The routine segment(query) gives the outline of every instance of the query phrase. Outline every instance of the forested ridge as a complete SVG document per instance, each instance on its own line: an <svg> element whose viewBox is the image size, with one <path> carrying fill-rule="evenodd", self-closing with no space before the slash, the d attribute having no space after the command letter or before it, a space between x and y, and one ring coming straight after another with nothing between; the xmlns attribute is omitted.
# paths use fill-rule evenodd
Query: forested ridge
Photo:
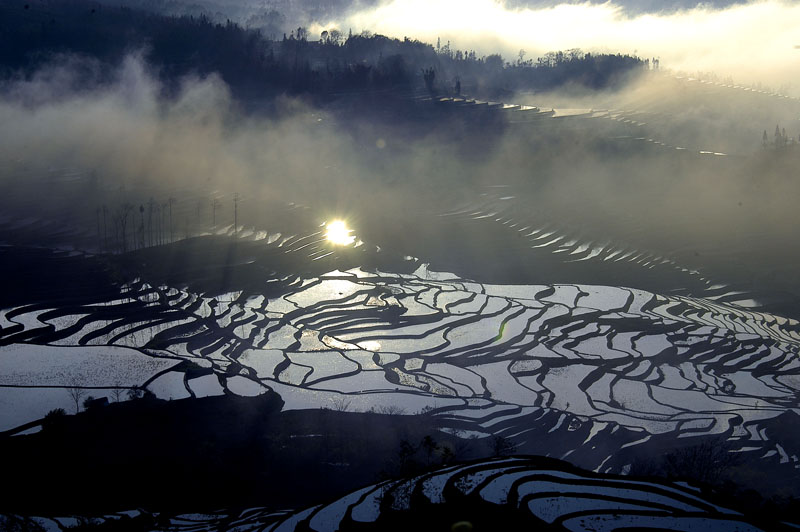
<svg viewBox="0 0 800 532"><path fill-rule="evenodd" d="M166 16L152 12L82 0L16 0L0 5L0 68L5 79L30 76L44 65L64 62L66 56L83 60L84 83L102 82L108 70L101 65L118 64L127 54L140 53L167 85L188 75L218 73L236 94L267 95L278 93L329 95L352 91L386 90L437 95L462 94L496 97L522 90L547 90L570 83L595 89L620 84L631 71L649 67L649 63L633 56L606 54L596 55L576 50L550 53L536 59L525 59L524 50L512 61L495 54L481 56L473 50L458 50L450 42L431 44L405 38L401 40L367 32L356 33L333 30L312 36L303 26L274 39L232 22L219 23L206 16Z"/></svg>

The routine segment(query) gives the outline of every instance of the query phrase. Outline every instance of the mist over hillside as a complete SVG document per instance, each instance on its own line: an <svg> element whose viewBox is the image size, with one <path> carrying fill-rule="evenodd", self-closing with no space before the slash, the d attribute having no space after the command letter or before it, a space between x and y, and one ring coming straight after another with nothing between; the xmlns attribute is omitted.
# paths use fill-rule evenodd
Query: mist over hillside
<svg viewBox="0 0 800 532"><path fill-rule="evenodd" d="M652 2L497 2L493 0L471 0L467 3L450 0L439 0L423 5L416 0L308 2L185 1L153 2L138 0L115 2L103 0L95 4L107 8L127 7L161 15L203 17L216 24L235 23L246 29L257 30L267 39L278 40L302 27L311 41L317 41L324 32L344 36L369 31L402 40L406 38L432 43L438 40L456 50L474 51L478 57L499 53L513 63L521 52L530 59L560 50L580 49L592 53L619 53L660 60L663 66L695 76L700 73L753 86L760 85L782 93L797 96L794 80L789 73L797 59L795 29L800 19L800 6L792 0L768 0L696 2L690 1ZM36 6L38 2L10 2L9 7Z"/></svg>
<svg viewBox="0 0 800 532"><path fill-rule="evenodd" d="M776 33L783 39L797 7L792 2L493 4L470 3L450 18L437 15L447 2L433 2L417 33L401 33L412 2L281 4L17 0L0 5L0 277L7 281L0 293L0 450L19 459L9 469L16 493L0 501L0 528L206 530L373 530L431 522L452 530L541 527L567 531L619 526L787 529L797 520L800 374L800 251L795 244L800 192L800 101L789 92L731 80L722 60L719 74L691 75L673 69L659 53L639 54L604 36L648 23L655 35L684 21L691 29L719 19L723 37L744 15L784 13ZM524 22L542 16L541 36L574 22L576 41L587 13L600 17L590 45L524 49L512 24L498 41L495 24L512 11ZM789 54L761 65L776 80L788 79ZM477 12L486 24L447 38ZM698 40L674 38L673 59ZM698 48L689 62L723 57Z"/></svg>
<svg viewBox="0 0 800 532"><path fill-rule="evenodd" d="M477 186L505 184L525 191L531 210L556 215L560 224L600 238L614 234L630 243L684 253L691 264L712 243L715 250L755 265L763 255L788 258L792 254L793 200L796 194L794 137L800 133L796 101L724 86L699 83L636 67L616 86L598 90L585 85L580 60L541 66L507 66L490 77L485 61L458 61L420 44L354 37L341 53L374 54L370 45L394 47L409 65L420 49L438 74L431 88L409 67L400 78L382 74L381 62L359 79L347 62L327 81L311 72L306 92L284 59L255 73L249 69L170 74L171 64L155 66L138 54L123 57L117 67L79 56L34 70L23 79L6 80L3 107L6 207L19 216L51 212L81 231L96 232L96 209L108 210L106 224L123 204L149 209L173 196L179 201L180 235L204 233L211 218L209 205L215 197L226 198L222 216L230 222L232 194L242 194L241 219L257 227L270 219L271 209L258 209L258 201L297 203L316 212L319 224L330 214L346 212L378 241L404 241L406 206L412 204L423 213L440 207L442 193L454 206ZM597 117L517 121L512 112L480 112L423 99L453 95L452 79L463 80L461 92L497 92L497 86L529 86L561 70L575 77L555 91L501 91L509 103L568 109L600 110ZM61 168L77 168L91 179L62 185L75 188L82 201L64 202L62 197L41 198L37 179L28 186L19 177ZM798 294L793 276L770 280ZM776 149L775 124L781 124L786 145ZM310 58L327 46L310 47L304 49ZM419 256L411 242L403 253ZM373 218L392 219L392 223L372 223ZM337 82L352 89L338 94Z"/></svg>

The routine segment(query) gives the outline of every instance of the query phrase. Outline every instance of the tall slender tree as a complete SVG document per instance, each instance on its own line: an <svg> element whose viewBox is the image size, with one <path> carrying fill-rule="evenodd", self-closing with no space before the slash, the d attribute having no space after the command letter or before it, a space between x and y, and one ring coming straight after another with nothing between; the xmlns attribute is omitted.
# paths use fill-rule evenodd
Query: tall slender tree
<svg viewBox="0 0 800 532"><path fill-rule="evenodd" d="M120 207L119 212L119 224L121 232L122 242L122 253L127 252L127 223L129 215L133 209L133 205L125 201Z"/></svg>
<svg viewBox="0 0 800 532"><path fill-rule="evenodd" d="M139 233L139 239L140 247L143 248L145 247L145 235L144 212L144 205L140 204L139 210L140 214L140 221L141 221Z"/></svg>
<svg viewBox="0 0 800 532"><path fill-rule="evenodd" d="M152 219L154 208L155 202L151 196L148 203L148 234L149 246L153 247L153 234Z"/></svg>
<svg viewBox="0 0 800 532"><path fill-rule="evenodd" d="M234 236L236 237L238 234L238 205L239 197L238 192L234 194Z"/></svg>
<svg viewBox="0 0 800 532"><path fill-rule="evenodd" d="M174 242L174 232L173 225L172 210L173 204L177 202L176 198L170 196L168 200L169 208L169 215L170 237L170 242Z"/></svg>
<svg viewBox="0 0 800 532"><path fill-rule="evenodd" d="M97 206L96 210L97 228L98 247L102 249L103 245L101 231L100 216L101 208Z"/></svg>
<svg viewBox="0 0 800 532"><path fill-rule="evenodd" d="M215 229L216 227L216 212L217 208L221 206L221 204L217 198L214 198L211 203L212 209L212 228Z"/></svg>
<svg viewBox="0 0 800 532"><path fill-rule="evenodd" d="M161 204L161 230L160 239L162 244L166 243L167 225L166 219L169 205L167 201Z"/></svg>
<svg viewBox="0 0 800 532"><path fill-rule="evenodd" d="M86 395L86 391L81 385L81 384L77 378L75 378L70 381L70 385L66 389L70 397L75 404L75 413L77 414L80 409L81 399Z"/></svg>
<svg viewBox="0 0 800 532"><path fill-rule="evenodd" d="M103 216L103 231L104 249L107 253L108 249L107 225L107 216L108 210L105 204L102 206Z"/></svg>

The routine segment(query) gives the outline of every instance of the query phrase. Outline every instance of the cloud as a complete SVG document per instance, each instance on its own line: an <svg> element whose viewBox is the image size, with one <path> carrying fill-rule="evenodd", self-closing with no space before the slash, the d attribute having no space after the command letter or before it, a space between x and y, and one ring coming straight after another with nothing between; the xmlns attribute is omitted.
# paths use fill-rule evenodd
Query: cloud
<svg viewBox="0 0 800 532"><path fill-rule="evenodd" d="M224 82L217 75L185 79L170 96L138 54L126 58L116 69L107 69L98 77L93 61L62 56L27 79L7 81L0 86L0 138L5 139L0 151L0 186L14 192L3 201L6 214L19 210L43 216L63 216L65 209L75 209L71 219L94 213L95 208L105 204L114 209L125 202L146 205L151 197L163 202L167 197L193 198L181 208L206 211L212 197L225 197L227 210L235 191L248 198L243 208L259 210L255 198L267 198L265 202L297 201L328 184L321 169L330 164L344 165L343 175L356 173L347 167L349 149L337 136L329 134L328 123L298 100L277 101L279 116L243 115ZM42 196L40 187L48 185L48 175L59 176L74 170L96 176L96 183L80 191L77 203L58 192ZM335 200L335 187L326 191Z"/></svg>
<svg viewBox="0 0 800 532"><path fill-rule="evenodd" d="M731 76L738 82L767 84L775 88L792 83L800 58L800 53L796 48L800 23L800 4L776 0L753 2L716 9L702 4L690 9L668 12L631 15L629 11L611 2L600 4L562 4L544 8L512 7L494 0L391 0L375 8L364 9L329 24L359 31L363 29L398 37L406 36L432 42L440 37L458 49L473 48L486 55L501 49L506 58L515 58L519 49L525 49L529 57L555 50L579 48L589 51L636 53L643 57L660 57L663 66L685 72L713 72L721 76Z"/></svg>

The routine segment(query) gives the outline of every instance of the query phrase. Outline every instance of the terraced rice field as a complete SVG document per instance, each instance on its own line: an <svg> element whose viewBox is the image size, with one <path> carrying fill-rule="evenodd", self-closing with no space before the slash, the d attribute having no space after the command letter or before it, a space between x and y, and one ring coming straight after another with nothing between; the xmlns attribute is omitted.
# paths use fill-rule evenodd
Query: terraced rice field
<svg viewBox="0 0 800 532"><path fill-rule="evenodd" d="M168 530L336 530L341 523L380 530L390 517L443 503L509 506L534 520L573 530L610 530L614 527L755 530L736 512L712 504L690 486L624 479L650 457L709 442L727 455L770 472L778 485L799 480L800 313L792 296L752 281L757 267L743 251L740 264L727 269L726 258L738 251L703 248L717 254L708 267L700 267L685 250L642 237L635 224L610 235L562 218L535 202L529 187L499 183L473 187L407 220L401 245L387 237L393 228L347 230L340 243L330 237L331 219L320 224L312 207L284 204L286 216L276 227L219 225L170 242L121 253L68 249L62 241L91 242L98 234L67 227L57 229L44 219L6 220L0 229L9 243L0 249L5 279L21 283L0 306L0 431L32 433L40 429L36 422L54 408L79 409L69 391L121 401L129 390L148 390L160 399L176 400L226 395L253 397L272 391L280 395L285 410L330 409L430 416L442 431L466 440L502 437L520 454L564 459L585 470L549 468L542 459L520 458L457 465L409 479L389 481L364 488L326 505L291 512L257 508L238 514L181 515L166 525ZM536 121L571 120L581 128L645 127L637 113L549 113ZM681 152L685 149L657 139L622 135L615 142L640 141L655 150ZM23 234L46 234L63 243L36 248L18 241ZM725 153L694 149L683 157L726 159ZM41 518L48 528L64 528L70 521Z"/></svg>

